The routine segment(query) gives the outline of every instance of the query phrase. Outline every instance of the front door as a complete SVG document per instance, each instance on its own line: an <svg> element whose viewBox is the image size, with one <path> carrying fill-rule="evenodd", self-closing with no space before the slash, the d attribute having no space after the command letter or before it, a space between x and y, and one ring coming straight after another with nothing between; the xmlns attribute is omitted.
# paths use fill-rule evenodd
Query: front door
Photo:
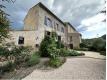
<svg viewBox="0 0 107 80"><path fill-rule="evenodd" d="M70 49L73 49L73 44L69 44Z"/></svg>

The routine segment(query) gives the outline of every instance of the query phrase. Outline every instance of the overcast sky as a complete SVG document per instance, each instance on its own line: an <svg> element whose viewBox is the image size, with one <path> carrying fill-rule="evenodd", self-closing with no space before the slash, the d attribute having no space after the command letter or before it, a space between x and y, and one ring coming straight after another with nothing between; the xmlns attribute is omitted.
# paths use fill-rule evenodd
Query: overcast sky
<svg viewBox="0 0 107 80"><path fill-rule="evenodd" d="M7 8L4 10L9 14L11 15L9 17L12 23L11 24L12 28L17 29L22 29L23 27L23 22L24 18L27 13L29 9L30 8L35 5L39 2L41 2L47 7L63 21L66 22L70 22L77 30L78 31L81 33L83 38L92 38L100 36L106 33L106 27L105 22L101 22L105 19L105 15L98 12L100 12L103 8L104 10L105 5L105 1L103 0L16 0L16 2L14 3L5 3L5 4Z"/></svg>

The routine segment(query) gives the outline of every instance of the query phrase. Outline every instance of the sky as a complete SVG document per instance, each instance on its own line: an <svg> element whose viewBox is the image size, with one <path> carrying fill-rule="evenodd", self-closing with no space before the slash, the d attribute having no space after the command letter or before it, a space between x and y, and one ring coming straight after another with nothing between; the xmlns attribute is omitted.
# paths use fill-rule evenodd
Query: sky
<svg viewBox="0 0 107 80"><path fill-rule="evenodd" d="M11 22L11 25L13 29L23 29L24 24L23 23L24 18L26 15L29 9L35 5L39 2L41 2L48 8L57 16L63 21L66 22L70 22L78 32L82 34L82 38L92 38L99 37L106 33L106 26L105 22L101 22L105 19L105 14L101 13L99 13L103 8L104 10L105 5L105 1L103 0L16 0L15 3L9 3L5 2L5 4L3 1L2 5L3 3L7 8L3 9L10 15L9 18Z"/></svg>

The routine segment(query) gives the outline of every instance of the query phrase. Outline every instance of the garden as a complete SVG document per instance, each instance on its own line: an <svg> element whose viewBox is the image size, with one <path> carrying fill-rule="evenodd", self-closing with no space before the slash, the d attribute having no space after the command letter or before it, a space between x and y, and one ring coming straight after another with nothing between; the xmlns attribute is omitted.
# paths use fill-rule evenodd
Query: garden
<svg viewBox="0 0 107 80"><path fill-rule="evenodd" d="M45 37L42 41L40 45L40 47L38 51L35 51L35 49L29 46L16 46L12 43L9 43L1 46L0 49L0 72L1 76L0 77L3 78L9 78L9 77L5 77L6 74L8 74L8 75L13 73L15 75L10 77L10 78L17 76L17 72L17 71L21 71L21 69L25 70L24 72L24 73L28 73L22 76L22 74L21 77L19 76L21 78L25 77L26 75L30 73L36 68L41 69L38 67L42 66L46 66L45 67L44 69L48 69L46 68L53 69L58 68L66 62L66 57L69 56L80 56L84 55L83 53L79 53L75 50L67 49L65 49L63 43L59 41L60 42L56 41L57 36L58 35L54 32L53 31L51 36L45 36ZM40 60L44 58L48 58L47 59L46 61L42 61ZM21 72L18 72L19 73L21 74Z"/></svg>

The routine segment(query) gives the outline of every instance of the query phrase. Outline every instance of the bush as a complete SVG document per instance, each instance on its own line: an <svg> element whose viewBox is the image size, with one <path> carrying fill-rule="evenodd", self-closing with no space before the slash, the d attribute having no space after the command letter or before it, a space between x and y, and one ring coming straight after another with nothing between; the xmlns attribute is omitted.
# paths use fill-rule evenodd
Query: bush
<svg viewBox="0 0 107 80"><path fill-rule="evenodd" d="M106 44L104 40L100 38L99 38L95 40L92 45L91 49L95 51L100 51L105 50L106 46Z"/></svg>
<svg viewBox="0 0 107 80"><path fill-rule="evenodd" d="M61 49L60 50L60 56L81 56L86 54L80 53L76 52L78 51L72 50L67 50L63 48Z"/></svg>
<svg viewBox="0 0 107 80"><path fill-rule="evenodd" d="M40 45L40 49L39 50L42 57L52 57L50 58L57 56L58 53L56 52L58 52L57 47L56 40L55 42L56 37L56 33L52 32L52 35L50 36L45 36L45 37L42 41Z"/></svg>
<svg viewBox="0 0 107 80"><path fill-rule="evenodd" d="M50 66L56 68L62 65L63 64L63 60L62 62L60 58L53 58L55 59L50 59L49 64Z"/></svg>
<svg viewBox="0 0 107 80"><path fill-rule="evenodd" d="M63 56L68 56L69 54L69 50L64 49L66 48L61 48L60 50L60 54L58 55Z"/></svg>
<svg viewBox="0 0 107 80"><path fill-rule="evenodd" d="M56 42L57 46L58 49L63 48L64 48L64 44L60 41L58 41Z"/></svg>
<svg viewBox="0 0 107 80"><path fill-rule="evenodd" d="M106 56L106 51L100 51L100 54Z"/></svg>
<svg viewBox="0 0 107 80"><path fill-rule="evenodd" d="M79 48L81 49L76 49L74 50L85 51L89 51L89 49L87 48Z"/></svg>
<svg viewBox="0 0 107 80"><path fill-rule="evenodd" d="M15 67L14 63L11 62L11 61L7 61L9 62L5 65L3 66L1 66L1 71L2 73L5 72L13 71Z"/></svg>
<svg viewBox="0 0 107 80"><path fill-rule="evenodd" d="M10 55L8 56L13 56L14 58L14 63L16 67L17 68L18 68L23 65L23 63L28 61L30 56L30 50L33 48L29 47L19 46L20 47L16 46L18 47L15 46L10 52Z"/></svg>
<svg viewBox="0 0 107 80"><path fill-rule="evenodd" d="M48 57L49 56L48 51L48 47L51 42L51 40L49 36L45 36L45 37L42 41L40 45L39 52L40 50L40 55L43 57Z"/></svg>
<svg viewBox="0 0 107 80"><path fill-rule="evenodd" d="M0 47L0 56L8 57L10 55L10 51L6 48L4 47Z"/></svg>
<svg viewBox="0 0 107 80"><path fill-rule="evenodd" d="M80 48L86 48L88 45L84 43L80 43Z"/></svg>
<svg viewBox="0 0 107 80"><path fill-rule="evenodd" d="M81 56L86 54L83 53L78 53L77 51L73 50L72 49L69 53L69 56Z"/></svg>
<svg viewBox="0 0 107 80"><path fill-rule="evenodd" d="M39 57L38 52L34 52L36 53L33 53L27 63L27 66L32 66L38 64L40 60L40 55Z"/></svg>
<svg viewBox="0 0 107 80"><path fill-rule="evenodd" d="M31 52L30 51L33 49L31 47L25 46L27 47L21 46L17 47L19 46L15 47L11 50L11 55L17 56L23 54L27 54ZM25 52L26 53L24 53L24 52Z"/></svg>

